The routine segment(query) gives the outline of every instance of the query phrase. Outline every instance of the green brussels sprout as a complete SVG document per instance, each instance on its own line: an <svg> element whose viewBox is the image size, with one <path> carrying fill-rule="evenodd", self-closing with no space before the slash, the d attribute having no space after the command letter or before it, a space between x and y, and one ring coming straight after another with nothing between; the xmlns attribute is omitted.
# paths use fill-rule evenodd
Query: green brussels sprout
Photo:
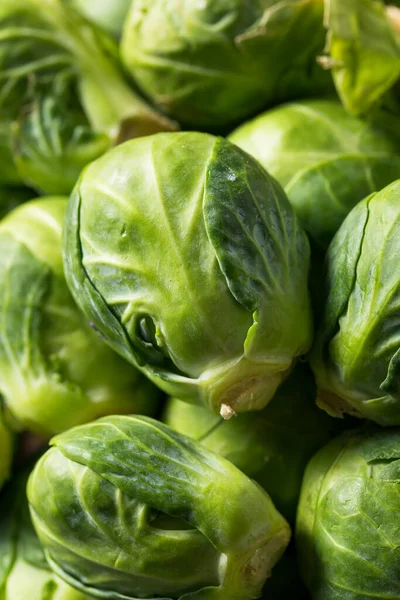
<svg viewBox="0 0 400 600"><path fill-rule="evenodd" d="M13 434L5 424L4 422L2 413L0 413L0 489L1 489L10 476L13 457L14 443L14 438ZM0 570L1 573L1 567Z"/></svg>
<svg viewBox="0 0 400 600"><path fill-rule="evenodd" d="M4 397L11 425L15 418L17 427L22 426L44 435L51 435L72 426L106 414L117 412L145 412L154 410L157 394L152 385L133 368L110 349L90 326L73 301L64 278L61 250L62 223L67 205L67 198L48 198L29 202L9 213L0 224L0 317L2 324L0 339L0 392Z"/></svg>
<svg viewBox="0 0 400 600"><path fill-rule="evenodd" d="M70 184L71 167L79 173L82 168L110 145L132 137L176 128L176 124L157 113L140 98L126 82L117 64L117 49L112 39L94 28L75 11L63 4L63 0L0 0L0 15L0 120L8 126L15 120L27 120L17 138L17 160L23 162L25 176L26 160L31 163L26 178L36 184L35 176L39 177L37 188L50 193L64 191ZM66 163L66 178L62 190L53 188L55 175L52 166L54 160L58 176L62 177L59 164L64 159ZM26 142L28 146L26 150L20 146ZM37 108L38 97L43 105ZM47 176L50 181L47 190Z"/></svg>
<svg viewBox="0 0 400 600"><path fill-rule="evenodd" d="M72 5L90 20L98 25L118 38L121 34L123 24L131 2L131 0L70 0Z"/></svg>
<svg viewBox="0 0 400 600"><path fill-rule="evenodd" d="M306 351L311 341L311 323L307 280L309 260L309 244L282 189L254 159L226 140L205 134L185 132L160 134L126 142L89 165L82 174L70 199L65 226L64 262L67 280L77 303L114 349L139 368L164 391L179 398L202 402L227 418L238 412L263 408L273 396L277 387L289 373L297 357Z"/></svg>
<svg viewBox="0 0 400 600"><path fill-rule="evenodd" d="M400 233L400 180L363 200L351 211L334 238L327 252L324 288L324 309L310 358L319 389L319 405L336 417L345 413L373 420L382 425L400 425L400 387L398 321L398 309L400 298L400 279L397 262Z"/></svg>
<svg viewBox="0 0 400 600"><path fill-rule="evenodd" d="M160 422L141 416L111 416L67 431L52 440L53 447L39 460L28 482L28 496L33 522L54 572L76 588L100 598L132 599L149 598L244 600L258 597L265 580L285 549L290 537L290 528L275 508L268 494L229 462L186 437L174 432Z"/></svg>
<svg viewBox="0 0 400 600"><path fill-rule="evenodd" d="M359 120L348 114L339 102L331 100L314 100L288 104L272 110L243 125L230 135L229 139L257 159L284 188L295 211L308 234L322 246L327 246L351 208L369 194L382 188L397 178L400 172L400 138L388 132L381 126Z"/></svg>
<svg viewBox="0 0 400 600"><path fill-rule="evenodd" d="M68 101L69 97L65 93L36 98L30 105L23 110L18 120L14 123L12 136L14 161L20 175L26 183L40 192L48 194L69 194L73 188L84 165L90 162L108 150L110 146L110 138L102 133L96 133L89 125L82 111L74 101L71 105Z"/></svg>
<svg viewBox="0 0 400 600"><path fill-rule="evenodd" d="M380 0L325 0L326 8L324 21L328 31L325 55L320 58L320 63L326 68L331 70L336 89L346 109L356 115L362 115L374 110L379 106L386 103L388 93L400 77L400 13L398 8L388 7Z"/></svg>
<svg viewBox="0 0 400 600"><path fill-rule="evenodd" d="M296 526L296 541L301 573L312 594L313 600L400 599L400 532L398 524L400 513L400 429L389 430L347 432L324 447L314 456L307 467L301 493Z"/></svg>
<svg viewBox="0 0 400 600"><path fill-rule="evenodd" d="M11 481L0 497L0 553L1 557L0 574L0 600L89 600L93 598L76 590L68 585L52 573L31 522L25 491L27 473L24 472Z"/></svg>
<svg viewBox="0 0 400 600"><path fill-rule="evenodd" d="M186 0L183 9L181 0L134 0L125 21L121 42L121 57L127 69L147 96L166 113L191 126L206 128L219 128L242 120L263 108L289 99L315 95L330 90L331 78L316 62L317 55L323 50L325 33L323 26L323 0L201 0Z"/></svg>
<svg viewBox="0 0 400 600"><path fill-rule="evenodd" d="M314 453L332 437L336 423L315 406L316 389L313 378L307 367L299 365L287 380L278 389L271 403L261 411L239 415L235 418L228 421L223 421L202 407L189 404L176 399L170 399L166 405L163 419L166 424L175 430L198 440L209 449L228 459L244 473L259 483L270 495L276 507L290 522L294 522L303 473L308 461Z"/></svg>

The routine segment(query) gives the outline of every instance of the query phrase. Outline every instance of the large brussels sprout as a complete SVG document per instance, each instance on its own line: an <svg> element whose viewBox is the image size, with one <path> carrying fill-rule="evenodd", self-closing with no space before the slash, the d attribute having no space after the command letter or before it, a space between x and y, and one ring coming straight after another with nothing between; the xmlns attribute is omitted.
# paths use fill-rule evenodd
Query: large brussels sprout
<svg viewBox="0 0 400 600"><path fill-rule="evenodd" d="M382 425L400 425L399 317L398 310L400 299L400 278L397 261L399 253L400 235L400 180L365 199L354 208L343 223L329 247L326 259L326 272L324 285L325 301L322 318L311 355L311 363L314 370L319 388L319 404L333 415L339 416L344 412L371 419Z"/></svg>
<svg viewBox="0 0 400 600"><path fill-rule="evenodd" d="M204 0L186 0L183 7L181 0L134 0L125 21L121 43L121 55L126 66L143 91L168 114L191 126L207 128L226 126L245 118L263 108L292 98L309 96L328 91L331 79L315 62L324 45L323 0Z"/></svg>
<svg viewBox="0 0 400 600"><path fill-rule="evenodd" d="M132 0L70 0L71 4L90 20L117 37L121 35L123 23Z"/></svg>
<svg viewBox="0 0 400 600"><path fill-rule="evenodd" d="M325 0L326 8L324 21L328 31L325 55L320 58L321 65L331 70L337 91L346 109L357 115L365 114L387 104L388 109L393 102L393 87L400 77L400 10L393 6L385 7L383 0ZM387 3L394 6L394 0Z"/></svg>
<svg viewBox="0 0 400 600"><path fill-rule="evenodd" d="M256 158L284 188L303 226L312 238L323 246L327 246L349 211L361 200L371 193L379 190L397 178L400 173L400 137L390 133L380 125L360 120L348 114L338 101L330 100L313 100L288 104L269 111L238 128L229 139Z"/></svg>
<svg viewBox="0 0 400 600"><path fill-rule="evenodd" d="M75 428L56 437L51 448L37 464L28 484L28 496L34 525L54 571L76 588L101 598L166 598L244 600L258 597L265 580L287 545L290 535L288 524L274 507L267 493L230 463L187 437L174 432L164 425L147 417L115 416Z"/></svg>
<svg viewBox="0 0 400 600"><path fill-rule="evenodd" d="M90 600L91 597L76 590L67 584L52 573L45 558L44 553L31 522L25 491L27 473L24 472L16 477L7 487L0 497L0 553L1 557L0 572L0 600Z"/></svg>
<svg viewBox="0 0 400 600"><path fill-rule="evenodd" d="M0 391L3 395L8 410L20 425L47 436L79 423L113 412L145 412L153 410L157 392L135 369L113 352L90 326L73 301L64 278L61 251L61 233L67 198L47 198L26 203L8 214L0 224L0 313L2 325L0 340Z"/></svg>
<svg viewBox="0 0 400 600"><path fill-rule="evenodd" d="M296 540L302 575L312 593L313 600L400 599L400 530L398 525L400 516L400 429L388 430L347 432L327 445L316 454L307 467L303 483L296 525Z"/></svg>
<svg viewBox="0 0 400 600"><path fill-rule="evenodd" d="M60 0L1 0L0 13L0 120L8 126L15 120L22 121L22 132L19 125L15 142L18 163L22 160L22 176L47 193L70 193L71 179L74 183L83 167L111 145L132 137L177 128L175 124L157 113L129 87L118 67L114 42ZM64 162L66 170L65 181L59 162ZM60 180L56 189L53 185L59 176Z"/></svg>
<svg viewBox="0 0 400 600"><path fill-rule="evenodd" d="M2 413L0 413L0 490L9 477L11 470L11 466L13 457L14 441L12 432L6 426L4 422Z"/></svg>
<svg viewBox="0 0 400 600"><path fill-rule="evenodd" d="M303 472L308 461L315 452L330 439L335 430L335 422L315 406L316 389L312 376L306 366L300 365L280 387L269 405L261 411L239 415L235 418L228 421L223 421L202 407L189 404L176 399L170 399L166 406L163 420L175 430L196 439L208 448L228 459L247 475L259 483L270 495L277 508L290 522L294 522Z"/></svg>
<svg viewBox="0 0 400 600"><path fill-rule="evenodd" d="M167 393L183 398L202 401L214 411L228 417L237 412L262 408L272 397L277 387L290 371L296 358L307 350L311 336L310 313L307 284L309 244L282 189L255 160L226 140L205 134L188 132L161 134L130 141L114 149L90 165L83 173L70 200L65 229L65 267L68 282L78 304L117 352L137 366Z"/></svg>

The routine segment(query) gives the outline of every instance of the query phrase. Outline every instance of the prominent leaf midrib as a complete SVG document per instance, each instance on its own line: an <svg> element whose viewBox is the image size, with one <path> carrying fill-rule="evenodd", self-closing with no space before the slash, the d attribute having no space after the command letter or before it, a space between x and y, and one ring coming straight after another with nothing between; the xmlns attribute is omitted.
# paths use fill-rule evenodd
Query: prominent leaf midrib
<svg viewBox="0 0 400 600"><path fill-rule="evenodd" d="M153 140L151 144L151 166L155 185L157 193L155 195L161 210L159 212L164 218L164 222L169 235L169 238L172 243L168 248L174 250L176 262L179 266L179 277L183 276L186 282L185 292L189 294L192 299L191 308L197 307L195 311L199 316L202 323L203 330L207 332L208 336L211 341L211 346L217 346L223 355L229 350L211 328L209 324L209 318L207 312L199 301L198 297L193 291L193 286L196 290L196 282L192 286L191 276L195 274L196 269L188 269L169 219L162 197L161 189L156 166L157 164L154 147L156 142ZM210 149L208 158L204 160L205 169L200 174L200 181L196 187L199 194L198 202L202 203L205 189L206 170L209 160L213 153L216 141L214 143ZM204 238L208 239L204 226Z"/></svg>

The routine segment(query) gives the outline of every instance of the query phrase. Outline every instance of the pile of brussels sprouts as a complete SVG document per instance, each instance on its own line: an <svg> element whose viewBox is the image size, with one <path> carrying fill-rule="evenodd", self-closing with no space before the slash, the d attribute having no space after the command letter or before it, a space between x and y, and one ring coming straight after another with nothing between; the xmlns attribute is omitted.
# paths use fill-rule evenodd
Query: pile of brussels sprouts
<svg viewBox="0 0 400 600"><path fill-rule="evenodd" d="M0 0L0 600L357 600L400 599L400 1L371 0Z"/></svg>

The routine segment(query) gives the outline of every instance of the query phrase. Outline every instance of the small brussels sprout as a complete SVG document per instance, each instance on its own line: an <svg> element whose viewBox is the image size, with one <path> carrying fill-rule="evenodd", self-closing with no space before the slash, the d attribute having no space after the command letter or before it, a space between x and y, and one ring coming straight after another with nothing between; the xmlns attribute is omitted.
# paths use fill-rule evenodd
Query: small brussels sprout
<svg viewBox="0 0 400 600"><path fill-rule="evenodd" d="M63 188L69 183L71 165L79 171L110 144L139 135L174 129L178 126L160 115L138 96L126 82L117 62L117 49L112 39L89 23L61 0L1 0L0 5L0 103L0 120L8 126L15 120L28 115L18 142L17 158L23 162L25 176L26 159L37 163L30 166L27 175L29 182L33 175L39 176L38 189L45 189L46 178L55 177L49 156L53 157L60 177L59 160L65 160L67 173ZM38 109L36 105L38 97L50 99ZM61 191L50 186L49 192ZM27 142L26 150L19 146ZM71 110L71 97L75 99ZM66 118L65 124L60 118Z"/></svg>
<svg viewBox="0 0 400 600"><path fill-rule="evenodd" d="M208 129L226 126L239 121L268 106L297 97L306 97L329 91L332 78L315 62L324 45L323 0L224 0L186 0L183 9L180 0L134 0L125 21L121 42L121 55L125 66L147 96L166 113L189 125Z"/></svg>
<svg viewBox="0 0 400 600"><path fill-rule="evenodd" d="M231 141L256 158L283 187L302 225L310 236L322 246L326 247L350 210L361 200L371 193L379 190L397 178L400 172L400 137L391 134L380 125L362 121L348 114L339 102L331 100L314 100L288 104L269 111L240 127L229 136Z"/></svg>
<svg viewBox="0 0 400 600"><path fill-rule="evenodd" d="M307 467L303 482L297 518L296 540L301 572L314 600L352 600L389 598L394 600L400 598L400 530L398 525L400 516L400 429L389 430L347 432L324 447L314 456Z"/></svg>
<svg viewBox="0 0 400 600"><path fill-rule="evenodd" d="M101 598L149 598L245 600L258 597L265 580L285 549L290 537L289 526L273 505L267 493L230 463L187 437L174 432L160 422L145 417L127 416L111 416L65 432L52 440L53 447L38 462L28 482L28 496L33 522L54 572L77 589Z"/></svg>
<svg viewBox="0 0 400 600"><path fill-rule="evenodd" d="M0 600L90 600L91 597L76 590L54 575L51 571L31 522L25 491L27 473L20 474L9 484L0 497L0 553L1 557L0 574Z"/></svg>
<svg viewBox="0 0 400 600"><path fill-rule="evenodd" d="M123 23L132 0L70 0L72 5L90 20L98 25L110 33L117 37L121 35Z"/></svg>
<svg viewBox="0 0 400 600"><path fill-rule="evenodd" d="M325 55L320 58L320 63L326 68L331 70L336 89L346 109L357 116L373 111L377 106L387 103L387 94L400 77L400 10L395 7L385 7L383 0L325 0L326 8L324 21L328 31ZM394 5L394 0L387 3Z"/></svg>
<svg viewBox="0 0 400 600"><path fill-rule="evenodd" d="M12 137L14 161L20 175L26 183L41 193L50 194L69 194L73 188L84 166L106 152L110 146L110 138L102 133L96 133L89 125L83 113L79 107L70 104L68 96L64 93L36 98L28 107L24 107L18 119L14 124Z"/></svg>
<svg viewBox="0 0 400 600"><path fill-rule="evenodd" d="M162 134L130 141L112 150L85 169L70 200L65 226L64 260L67 280L78 304L115 350L139 368L162 389L171 395L204 403L217 413L229 418L233 413L262 408L273 396L277 387L289 373L297 357L308 349L311 339L311 323L307 281L309 261L309 244L282 189L255 160L226 140L205 134L185 132Z"/></svg>
<svg viewBox="0 0 400 600"><path fill-rule="evenodd" d="M316 389L313 378L307 367L299 365L287 381L281 385L270 404L261 411L239 415L235 418L228 421L223 421L202 407L189 404L176 399L170 399L166 405L163 421L177 431L196 439L211 450L228 459L247 475L259 483L270 495L277 508L290 522L294 522L303 472L308 461L314 453L332 437L336 423L315 406Z"/></svg>
<svg viewBox="0 0 400 600"><path fill-rule="evenodd" d="M324 308L311 356L311 362L319 389L319 405L336 417L348 413L373 420L382 425L400 425L400 346L398 324L398 309L400 301L400 277L398 267L398 259L400 239L400 180L363 200L351 211L334 238L327 252L324 288Z"/></svg>
<svg viewBox="0 0 400 600"><path fill-rule="evenodd" d="M112 412L151 412L155 407L158 392L139 373L110 349L90 326L73 301L64 278L61 251L61 238L62 224L67 204L67 198L48 198L29 202L11 212L0 224L0 317L3 324L0 339L0 389L10 415L22 426L44 435L50 435L75 425Z"/></svg>
<svg viewBox="0 0 400 600"><path fill-rule="evenodd" d="M10 475L13 456L14 444L14 437L12 433L9 429L4 422L2 413L0 413L0 490L8 479Z"/></svg>

